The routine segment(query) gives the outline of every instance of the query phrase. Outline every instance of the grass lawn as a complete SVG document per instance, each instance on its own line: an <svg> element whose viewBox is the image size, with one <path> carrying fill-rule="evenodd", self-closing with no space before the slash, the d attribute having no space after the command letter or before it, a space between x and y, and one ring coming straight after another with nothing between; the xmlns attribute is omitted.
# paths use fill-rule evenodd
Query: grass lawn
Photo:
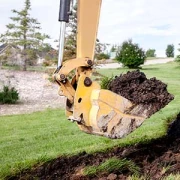
<svg viewBox="0 0 180 180"><path fill-rule="evenodd" d="M147 57L146 60L151 60L164 59L168 59L168 57Z"/></svg>
<svg viewBox="0 0 180 180"><path fill-rule="evenodd" d="M142 126L125 138L116 140L113 140L98 136L85 134L79 130L75 123L67 121L63 110L58 109L56 110L46 110L46 111L23 115L5 116L0 116L0 179L17 172L23 169L31 167L35 164L44 162L62 155L72 155L84 151L91 153L98 151L103 151L114 146L122 146L139 143L146 143L153 139L161 137L166 134L167 127L167 123L173 120L180 111L180 96L179 92L180 86L180 66L175 63L169 63L167 64L144 66L142 70L149 78L155 76L159 79L168 84L168 89L170 93L174 94L175 98L170 104L163 109L152 116L144 122ZM128 69L108 69L106 70L97 70L101 73L107 76L118 75L123 72L124 73L128 71Z"/></svg>

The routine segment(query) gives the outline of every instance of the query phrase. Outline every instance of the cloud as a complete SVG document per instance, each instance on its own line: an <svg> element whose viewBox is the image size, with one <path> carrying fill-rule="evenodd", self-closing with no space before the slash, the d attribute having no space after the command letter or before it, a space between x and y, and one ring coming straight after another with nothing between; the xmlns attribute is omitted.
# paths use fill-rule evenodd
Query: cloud
<svg viewBox="0 0 180 180"><path fill-rule="evenodd" d="M101 42L115 44L115 43L120 44L126 39L131 38L145 48L143 49L154 48L162 54L168 43L179 44L180 31L179 14L180 1L178 0L122 0L102 0L102 4L99 27L98 37ZM59 4L59 0L42 0L44 1L36 0L31 0L32 8L31 14L33 18L37 18L41 24L42 32L49 34L53 39L58 39L59 35L59 25L58 18ZM3 33L5 30L5 25L10 22L9 17L12 16L11 9L21 10L24 4L24 0L1 0L0 6L1 10L0 33Z"/></svg>
<svg viewBox="0 0 180 180"><path fill-rule="evenodd" d="M103 3L101 11L101 15L99 33L98 33L100 40L109 43L116 43L118 44L125 40L129 38L136 39L137 43L142 44L145 49L151 48L155 48L159 51L161 55L166 53L162 53L165 49L168 43L172 43L176 44L179 39L180 35L179 10L180 2L179 0L133 0L135 1L127 0L122 0L117 2L117 0L103 0Z"/></svg>
<svg viewBox="0 0 180 180"><path fill-rule="evenodd" d="M153 26L152 28L159 30L166 30L170 29L171 25L169 24L163 24L165 25Z"/></svg>

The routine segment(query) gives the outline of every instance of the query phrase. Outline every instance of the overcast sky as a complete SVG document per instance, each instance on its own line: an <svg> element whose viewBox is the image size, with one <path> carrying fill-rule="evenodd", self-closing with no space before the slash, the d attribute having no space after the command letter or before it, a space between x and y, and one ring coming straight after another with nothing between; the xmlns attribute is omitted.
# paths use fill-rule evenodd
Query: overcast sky
<svg viewBox="0 0 180 180"><path fill-rule="evenodd" d="M165 50L168 44L174 44L176 49L179 48L177 43L180 43L180 0L102 0L101 14L99 27L98 36L101 42L105 43L116 44L121 44L125 40L132 38L134 42L138 43L140 46L146 50L149 48L155 48L158 56L165 56ZM58 18L59 4L59 0L31 0L32 9L31 16L38 19L41 24L42 32L50 35L52 39L52 43L54 39L58 39L59 35L59 25ZM23 8L24 0L0 0L0 34L5 32L6 29L5 25L12 21L8 18L13 16L12 9L20 10Z"/></svg>

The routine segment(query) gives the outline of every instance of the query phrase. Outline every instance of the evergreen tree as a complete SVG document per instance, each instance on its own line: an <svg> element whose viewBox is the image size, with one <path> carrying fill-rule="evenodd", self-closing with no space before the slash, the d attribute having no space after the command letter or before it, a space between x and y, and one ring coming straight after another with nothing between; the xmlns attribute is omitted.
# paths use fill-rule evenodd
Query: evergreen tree
<svg viewBox="0 0 180 180"><path fill-rule="evenodd" d="M66 34L65 41L64 53L64 57L63 59L65 60L72 59L76 57L76 42L77 26L77 4L73 7L72 12L72 13L69 18L69 23L67 24L67 28L68 30Z"/></svg>
<svg viewBox="0 0 180 180"><path fill-rule="evenodd" d="M132 40L128 40L123 42L121 47L119 47L116 58L118 62L119 61L120 62L125 66L129 68L137 68L141 65L144 64L145 58L146 58L145 53L142 49L143 48L140 48L138 44L133 43Z"/></svg>
<svg viewBox="0 0 180 180"><path fill-rule="evenodd" d="M0 38L0 42L8 44L17 45L15 46L21 47L21 54L24 60L23 65L23 70L26 70L26 66L28 61L32 55L32 51L39 50L45 45L44 40L48 38L49 38L49 36L45 34L41 34L41 33L37 31L40 30L40 23L35 19L30 16L29 12L31 9L31 5L30 0L25 0L24 8L20 11L14 10L11 11L16 15L14 17L10 17L10 19L14 22L7 25L6 24L7 30L5 34L1 34Z"/></svg>

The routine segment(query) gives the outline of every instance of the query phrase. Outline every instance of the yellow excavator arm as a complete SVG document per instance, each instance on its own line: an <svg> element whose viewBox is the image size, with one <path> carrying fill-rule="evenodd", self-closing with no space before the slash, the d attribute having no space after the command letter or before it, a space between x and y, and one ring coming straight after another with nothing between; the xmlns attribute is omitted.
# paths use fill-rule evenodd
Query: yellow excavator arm
<svg viewBox="0 0 180 180"><path fill-rule="evenodd" d="M125 98L108 90L103 90L97 82L92 81L91 77L96 40L100 14L101 0L78 0L77 5L78 18L77 29L77 55L76 59L68 60L62 63L63 55L65 27L65 23L68 22L68 18L70 9L70 0L61 0L60 5L60 12L59 19L61 24L58 67L53 76L54 80L60 87L60 91L67 97L66 106L66 115L69 120L77 122L80 129L88 133L101 135L113 138L121 138L129 134L142 124L147 117L146 113L141 113L140 117L137 113L140 107L135 105ZM68 74L75 69L75 75L70 81L68 78Z"/></svg>

